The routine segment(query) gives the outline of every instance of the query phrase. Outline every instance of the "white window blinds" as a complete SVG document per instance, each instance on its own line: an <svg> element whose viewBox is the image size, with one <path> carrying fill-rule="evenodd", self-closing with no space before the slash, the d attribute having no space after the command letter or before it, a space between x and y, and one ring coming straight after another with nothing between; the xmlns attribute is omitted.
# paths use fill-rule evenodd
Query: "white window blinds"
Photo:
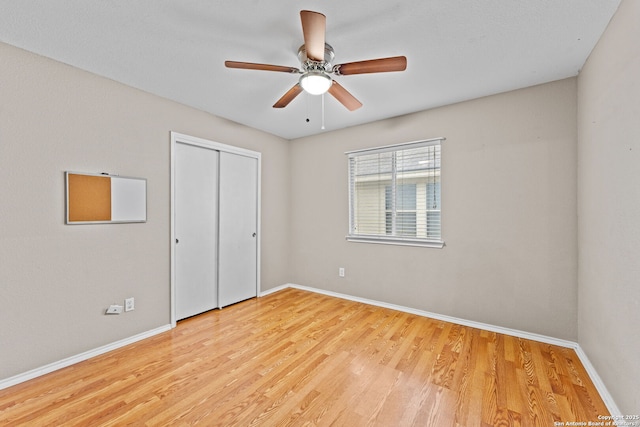
<svg viewBox="0 0 640 427"><path fill-rule="evenodd" d="M350 203L349 240L379 243L392 243L423 246L443 247L441 232L441 142L443 138L429 140L357 151L347 153L349 162L349 191Z"/></svg>

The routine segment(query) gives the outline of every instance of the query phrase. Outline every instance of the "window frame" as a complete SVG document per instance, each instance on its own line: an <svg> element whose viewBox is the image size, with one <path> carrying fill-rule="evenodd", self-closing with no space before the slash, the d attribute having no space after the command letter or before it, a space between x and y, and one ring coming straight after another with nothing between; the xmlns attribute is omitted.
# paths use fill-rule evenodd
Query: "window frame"
<svg viewBox="0 0 640 427"><path fill-rule="evenodd" d="M440 209L440 238L396 236L390 236L378 234L360 234L354 233L355 219L354 203L355 197L354 193L355 189L354 175L352 173L352 159L360 156L392 152L437 145L442 146L442 142L446 139L443 137L435 138L391 145L350 151L344 153L347 155L348 179L349 221L349 228L346 240L351 242L364 243L386 244L408 246L414 246L436 248L442 248L446 245L442 237L442 203L441 196L442 176L441 172L442 166L442 147L440 150L440 167L438 167L440 191L439 197ZM395 172L394 170L392 180L392 185L396 185L395 180Z"/></svg>

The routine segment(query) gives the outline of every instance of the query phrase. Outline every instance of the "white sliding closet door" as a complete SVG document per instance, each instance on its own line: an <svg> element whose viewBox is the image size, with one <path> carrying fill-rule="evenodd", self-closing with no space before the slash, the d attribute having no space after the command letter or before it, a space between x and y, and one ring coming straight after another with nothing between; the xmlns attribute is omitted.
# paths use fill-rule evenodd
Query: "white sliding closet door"
<svg viewBox="0 0 640 427"><path fill-rule="evenodd" d="M219 303L221 307L257 296L258 252L257 240L258 224L258 160L254 158L225 152L220 152L220 160L219 227Z"/></svg>
<svg viewBox="0 0 640 427"><path fill-rule="evenodd" d="M218 198L218 175L219 151L188 144L175 143L175 191L174 212L176 241L175 246L175 310L177 321L218 307L217 286Z"/></svg>

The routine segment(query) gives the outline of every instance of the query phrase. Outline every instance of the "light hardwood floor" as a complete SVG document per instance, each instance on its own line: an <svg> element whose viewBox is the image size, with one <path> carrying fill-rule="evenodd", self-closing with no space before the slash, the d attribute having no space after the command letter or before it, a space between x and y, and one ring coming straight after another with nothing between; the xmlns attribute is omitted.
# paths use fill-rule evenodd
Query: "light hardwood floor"
<svg viewBox="0 0 640 427"><path fill-rule="evenodd" d="M289 425L346 426L554 426L556 422L593 421L609 413L573 350L467 327L295 289L288 289L257 299L253 299L180 322L176 329L4 390L0 391L0 425L23 426L115 426L130 425L153 426L285 426Z"/></svg>

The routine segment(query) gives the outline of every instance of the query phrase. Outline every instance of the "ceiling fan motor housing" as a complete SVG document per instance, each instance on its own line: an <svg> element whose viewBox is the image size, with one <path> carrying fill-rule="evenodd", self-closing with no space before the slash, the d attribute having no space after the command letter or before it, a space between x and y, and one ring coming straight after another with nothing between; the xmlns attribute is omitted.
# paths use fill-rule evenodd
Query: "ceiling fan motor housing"
<svg viewBox="0 0 640 427"><path fill-rule="evenodd" d="M335 56L334 53L334 49L329 44L325 43L324 56L324 61L316 61L308 58L306 50L305 45L302 45L298 50L298 58L301 64L302 72L304 73L309 72L330 73L332 70L332 66L331 64Z"/></svg>
<svg viewBox="0 0 640 427"><path fill-rule="evenodd" d="M320 95L326 92L332 86L332 80L329 74L332 72L331 63L334 57L334 52L331 46L326 43L324 45L324 59L320 61L308 58L305 45L301 46L298 51L298 57L301 63L302 75L299 80L300 86L308 93L315 95Z"/></svg>

